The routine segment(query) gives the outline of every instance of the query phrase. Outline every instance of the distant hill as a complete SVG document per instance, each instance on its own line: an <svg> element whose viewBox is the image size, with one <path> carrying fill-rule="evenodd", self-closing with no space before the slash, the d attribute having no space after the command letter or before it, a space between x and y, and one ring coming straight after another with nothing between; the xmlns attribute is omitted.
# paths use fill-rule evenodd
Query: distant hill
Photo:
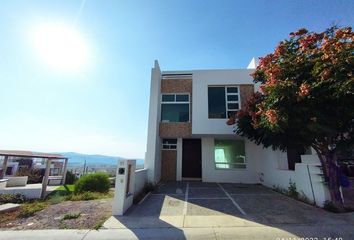
<svg viewBox="0 0 354 240"><path fill-rule="evenodd" d="M58 154L64 155L64 156L69 158L68 165L71 166L82 166L84 165L86 159L86 165L89 166L93 166L112 165L117 165L117 161L123 159L125 159L124 158L117 156L94 155L84 154L73 152L59 152ZM135 159L137 165L143 165L145 160L141 159Z"/></svg>

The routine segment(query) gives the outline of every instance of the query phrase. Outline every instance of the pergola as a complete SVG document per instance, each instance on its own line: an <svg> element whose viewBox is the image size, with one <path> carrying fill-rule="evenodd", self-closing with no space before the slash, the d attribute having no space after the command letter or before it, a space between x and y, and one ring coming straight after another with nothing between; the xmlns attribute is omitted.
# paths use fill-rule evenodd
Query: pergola
<svg viewBox="0 0 354 240"><path fill-rule="evenodd" d="M62 173L62 177L61 184L64 184L65 182L66 177L67 169L68 158L62 155L58 154L51 154L35 152L27 151L22 151L4 150L0 150L0 156L5 158L4 159L2 168L3 170L0 176L0 179L3 179L5 175L9 158L14 157L35 158L45 159L46 165L45 172L42 183L41 198L44 198L45 196L46 191L50 172L50 167L52 159L53 160L62 160L64 161L64 165Z"/></svg>

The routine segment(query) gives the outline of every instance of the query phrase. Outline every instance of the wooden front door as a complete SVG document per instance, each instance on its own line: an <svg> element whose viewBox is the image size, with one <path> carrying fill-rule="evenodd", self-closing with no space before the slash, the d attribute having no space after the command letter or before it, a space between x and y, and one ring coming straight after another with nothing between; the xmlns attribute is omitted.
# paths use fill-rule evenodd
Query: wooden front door
<svg viewBox="0 0 354 240"><path fill-rule="evenodd" d="M201 139L183 139L182 154L182 177L185 178L201 178L202 176L201 163Z"/></svg>

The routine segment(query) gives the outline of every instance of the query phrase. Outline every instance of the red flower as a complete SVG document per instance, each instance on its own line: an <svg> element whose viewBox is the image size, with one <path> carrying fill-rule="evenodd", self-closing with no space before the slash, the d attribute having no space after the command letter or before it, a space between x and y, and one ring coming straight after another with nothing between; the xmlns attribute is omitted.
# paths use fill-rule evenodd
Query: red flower
<svg viewBox="0 0 354 240"><path fill-rule="evenodd" d="M276 111L272 109L268 109L265 114L269 123L272 123L270 124L275 125L278 121L278 117Z"/></svg>
<svg viewBox="0 0 354 240"><path fill-rule="evenodd" d="M294 35L298 36L303 35L309 32L308 31L308 30L304 28L299 29L296 33L295 31Z"/></svg>
<svg viewBox="0 0 354 240"><path fill-rule="evenodd" d="M275 53L273 54L277 57L278 57L283 54L284 54L285 50L285 48L282 42L280 42L276 49L275 48Z"/></svg>
<svg viewBox="0 0 354 240"><path fill-rule="evenodd" d="M327 68L326 68L321 72L320 76L321 74L321 78L322 80L326 80L330 77L331 73L331 70Z"/></svg>
<svg viewBox="0 0 354 240"><path fill-rule="evenodd" d="M309 95L310 89L310 85L305 83L302 83L299 88L299 90L298 94L300 97L304 97Z"/></svg>
<svg viewBox="0 0 354 240"><path fill-rule="evenodd" d="M259 68L261 69L268 66L273 60L274 57L273 54L269 54L264 57L261 57L259 60Z"/></svg>
<svg viewBox="0 0 354 240"><path fill-rule="evenodd" d="M235 118L231 117L230 117L226 123L228 125L234 125L236 122Z"/></svg>

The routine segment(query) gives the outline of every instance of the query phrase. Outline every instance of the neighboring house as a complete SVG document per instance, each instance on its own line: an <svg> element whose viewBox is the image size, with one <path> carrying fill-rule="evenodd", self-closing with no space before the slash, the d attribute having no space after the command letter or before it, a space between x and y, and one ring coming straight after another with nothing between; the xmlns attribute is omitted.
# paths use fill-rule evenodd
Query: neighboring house
<svg viewBox="0 0 354 240"><path fill-rule="evenodd" d="M261 183L269 187L277 186L288 189L289 181L296 182L299 191L303 192L309 199L315 199L320 206L328 197L328 193L322 179L317 156L313 155L304 155L295 149L291 149L287 152L274 151L269 148L265 149L244 138L233 133L234 127L227 125L228 116L245 107L247 100L257 89L250 74L254 71L257 63L253 58L247 69L198 70L178 71L161 71L157 61L152 69L151 76L150 103L149 109L147 150L145 160L145 166L148 170L148 181L155 183L162 181L200 180L204 182L222 182L256 184Z"/></svg>
<svg viewBox="0 0 354 240"><path fill-rule="evenodd" d="M33 164L33 160L32 158L18 157L12 157L8 160L10 160L7 165L5 175L8 176L15 176L17 173L18 175L19 170L26 168L31 169ZM1 164L0 165L0 173L3 171L2 166L2 164ZM1 161L0 162L1 163Z"/></svg>

